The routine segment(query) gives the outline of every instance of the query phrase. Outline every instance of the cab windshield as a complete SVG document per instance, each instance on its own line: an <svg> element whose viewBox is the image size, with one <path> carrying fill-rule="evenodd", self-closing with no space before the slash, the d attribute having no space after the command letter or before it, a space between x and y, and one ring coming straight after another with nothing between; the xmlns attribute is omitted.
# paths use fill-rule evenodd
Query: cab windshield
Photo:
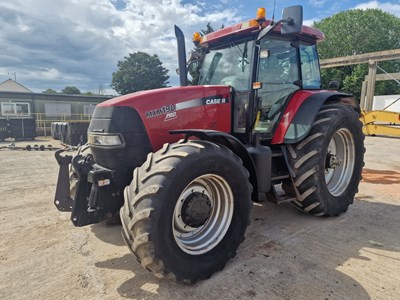
<svg viewBox="0 0 400 300"><path fill-rule="evenodd" d="M254 45L254 41L248 41L250 40L234 43L230 43L220 48L209 50L204 59L200 74L199 83L201 85L230 85L236 90L248 90L250 85L251 77L251 67Z"/></svg>

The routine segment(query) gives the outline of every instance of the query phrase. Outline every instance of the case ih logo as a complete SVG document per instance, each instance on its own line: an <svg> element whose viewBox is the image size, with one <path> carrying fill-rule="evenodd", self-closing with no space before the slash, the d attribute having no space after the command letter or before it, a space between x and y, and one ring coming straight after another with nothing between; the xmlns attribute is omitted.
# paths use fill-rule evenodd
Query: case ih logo
<svg viewBox="0 0 400 300"><path fill-rule="evenodd" d="M226 103L226 98L225 98L221 96L216 96L218 97L204 98L205 102L206 105L215 104L222 104Z"/></svg>
<svg viewBox="0 0 400 300"><path fill-rule="evenodd" d="M149 111L146 112L146 118L151 118L165 114L175 111L176 107L174 104L169 104L171 105L167 105L160 108Z"/></svg>

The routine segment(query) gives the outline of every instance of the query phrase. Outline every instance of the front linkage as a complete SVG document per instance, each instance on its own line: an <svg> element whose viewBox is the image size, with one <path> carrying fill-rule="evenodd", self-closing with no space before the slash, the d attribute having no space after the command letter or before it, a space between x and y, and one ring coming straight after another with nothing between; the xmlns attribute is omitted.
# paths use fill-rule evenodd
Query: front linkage
<svg viewBox="0 0 400 300"><path fill-rule="evenodd" d="M73 157L69 155L62 156L61 154L69 149L62 149L55 152L55 157L60 167L54 203L58 210L62 212L71 212L71 220L75 226L79 227L100 222L108 217L112 217L113 213L118 210L120 203L116 209L105 200L109 197L116 197L121 194L111 189L112 177L112 171L102 168L95 164L92 154L82 155L80 150L77 155ZM73 167L69 173L69 167L70 163Z"/></svg>

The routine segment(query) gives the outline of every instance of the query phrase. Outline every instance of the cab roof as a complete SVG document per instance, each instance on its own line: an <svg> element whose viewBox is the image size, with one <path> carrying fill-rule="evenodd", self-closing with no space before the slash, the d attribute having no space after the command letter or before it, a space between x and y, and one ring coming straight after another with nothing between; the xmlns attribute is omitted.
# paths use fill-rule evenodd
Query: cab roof
<svg viewBox="0 0 400 300"><path fill-rule="evenodd" d="M230 26L208 34L202 37L201 36L200 45L205 46L212 44L217 43L223 40L228 37L232 36L243 37L248 35L257 33L261 29L259 25L255 19L253 19L248 21L236 24L237 25ZM324 41L325 37L324 33L314 28L307 26L302 26L301 32L293 36L302 37L309 40L310 39L319 42ZM280 34L281 25L277 25L273 30L273 32ZM262 24L262 28L268 26L271 22L271 20L267 20Z"/></svg>

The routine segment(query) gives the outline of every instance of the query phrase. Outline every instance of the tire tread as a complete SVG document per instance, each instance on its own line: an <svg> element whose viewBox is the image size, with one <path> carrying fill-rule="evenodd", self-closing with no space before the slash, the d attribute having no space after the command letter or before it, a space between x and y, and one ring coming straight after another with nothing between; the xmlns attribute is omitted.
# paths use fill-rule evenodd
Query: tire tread
<svg viewBox="0 0 400 300"><path fill-rule="evenodd" d="M156 202L160 199L154 199L165 187L161 184L155 184L157 177L169 178L175 169L172 165L168 165L169 161L183 160L192 153L214 150L220 152L227 156L232 157L241 164L242 171L248 178L249 172L243 167L241 159L235 155L227 148L208 142L199 140L193 141L188 141L182 140L174 144L164 144L160 150L154 153L149 154L144 164L134 170L132 183L125 188L124 194L125 198L124 206L120 210L121 219L123 226L122 233L127 244L143 267L152 272L159 278L166 278L176 282L187 283L193 283L198 280L209 278L214 273L205 274L195 279L182 278L173 273L165 267L163 262L155 255L154 246L152 239L152 230L151 220L157 209ZM227 262L217 264L218 269L222 269ZM247 179L247 188L250 192L252 188ZM231 257L235 256L236 251L233 251L227 255ZM249 203L251 203L249 195Z"/></svg>
<svg viewBox="0 0 400 300"><path fill-rule="evenodd" d="M325 147L327 147L327 133L331 128L331 126L341 126L340 122L348 124L354 128L351 134L355 135L354 139L363 144L364 138L362 131L362 125L358 118L357 114L352 107L337 103L330 103L322 106L314 121L310 132L306 138L296 144L287 145L289 166L293 171L292 179L293 187L297 200L292 202L293 205L302 211L315 216L336 216L346 211L348 207L353 201L355 195L351 195L355 190L351 191L349 195L341 198L340 203L329 200L330 196L321 194L323 189L325 182L321 183L319 178L324 178L324 170L321 170L321 159L320 155ZM365 150L364 146L357 144L355 148L356 154L356 160L363 162L363 157ZM361 172L363 163L355 167L353 176L357 186L361 178Z"/></svg>

